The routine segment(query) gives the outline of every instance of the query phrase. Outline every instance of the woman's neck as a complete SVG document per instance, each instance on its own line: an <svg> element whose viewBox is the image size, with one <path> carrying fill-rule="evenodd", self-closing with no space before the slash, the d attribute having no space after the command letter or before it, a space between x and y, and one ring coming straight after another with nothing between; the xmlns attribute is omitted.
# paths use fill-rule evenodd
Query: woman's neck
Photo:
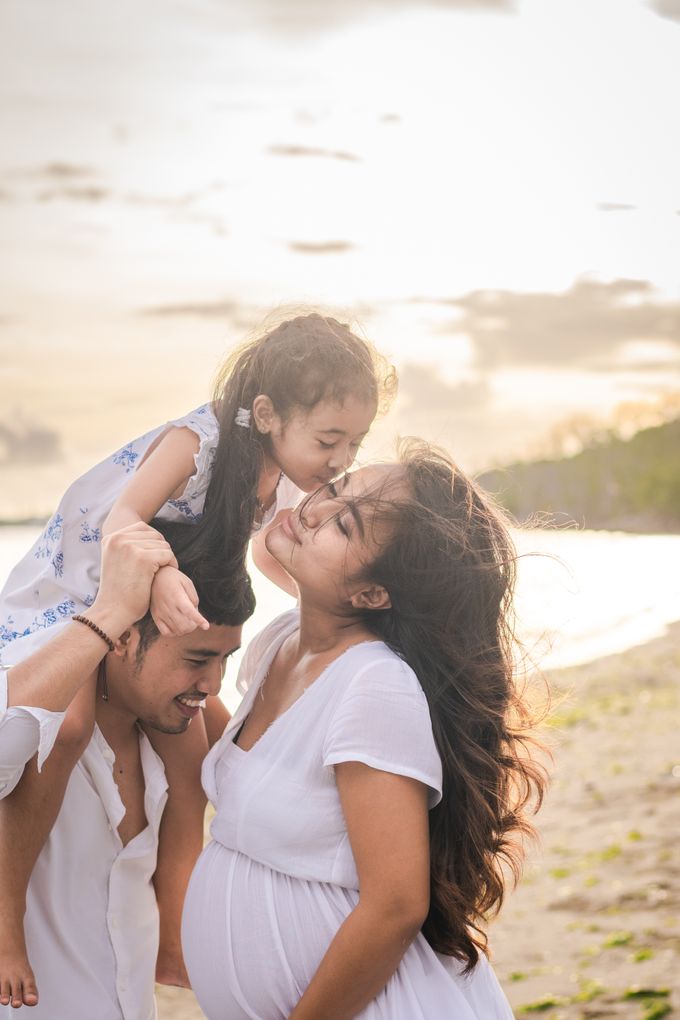
<svg viewBox="0 0 680 1020"><path fill-rule="evenodd" d="M374 636L363 621L357 618L316 605L307 605L303 595L300 602L300 624L297 636L298 655L319 655L335 651L339 653L354 644L367 640L372 640Z"/></svg>

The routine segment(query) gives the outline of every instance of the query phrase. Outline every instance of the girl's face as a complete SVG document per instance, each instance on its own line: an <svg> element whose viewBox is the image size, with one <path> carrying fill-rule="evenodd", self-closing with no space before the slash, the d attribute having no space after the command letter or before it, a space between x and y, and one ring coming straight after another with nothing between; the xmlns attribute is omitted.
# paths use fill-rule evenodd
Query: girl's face
<svg viewBox="0 0 680 1020"><path fill-rule="evenodd" d="M390 598L384 590L363 580L366 566L374 560L389 536L385 525L375 518L370 502L357 505L355 500L370 493L385 501L406 493L399 466L393 465L377 465L360 469L320 488L266 536L266 547L298 583L302 599L336 610L341 607L386 608Z"/></svg>
<svg viewBox="0 0 680 1020"><path fill-rule="evenodd" d="M363 439L369 430L377 410L375 403L357 399L350 394L341 405L324 399L310 410L296 409L285 423L272 409L262 428L257 418L257 409L254 405L258 427L268 432L270 440L269 456L292 482L305 492L312 492L346 470L353 462Z"/></svg>

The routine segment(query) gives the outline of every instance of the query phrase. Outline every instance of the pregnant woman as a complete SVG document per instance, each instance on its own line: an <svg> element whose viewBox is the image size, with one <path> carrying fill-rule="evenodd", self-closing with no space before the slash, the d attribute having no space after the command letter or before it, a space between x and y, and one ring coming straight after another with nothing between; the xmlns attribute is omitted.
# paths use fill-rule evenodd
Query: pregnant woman
<svg viewBox="0 0 680 1020"><path fill-rule="evenodd" d="M266 539L269 551L297 581L301 605L270 624L250 645L239 675L245 698L230 724L203 764L203 782L216 811L209 843L197 864L188 890L183 923L184 954L193 988L208 1020L512 1020L512 1013L487 961L483 919L500 906L505 888L501 861L517 873L522 858L517 838L528 831L528 802L539 798L545 781L541 769L524 754L526 711L513 681L510 605L515 554L502 519L479 489L444 457L413 443L396 464L362 468L312 495Z"/></svg>

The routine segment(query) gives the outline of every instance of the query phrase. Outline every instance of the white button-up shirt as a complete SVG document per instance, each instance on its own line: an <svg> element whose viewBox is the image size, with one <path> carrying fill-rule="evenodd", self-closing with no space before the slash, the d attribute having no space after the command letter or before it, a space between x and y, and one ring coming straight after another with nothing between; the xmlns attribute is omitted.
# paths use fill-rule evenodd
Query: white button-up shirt
<svg viewBox="0 0 680 1020"><path fill-rule="evenodd" d="M152 880L156 865L159 826L168 791L163 764L140 730L140 751L145 784L146 828L124 847L116 830L126 812L113 776L114 753L96 726L91 740L70 778L60 813L37 862L29 885L25 926L28 953L38 984L40 1004L25 1010L32 1020L151 1020L155 1019L154 978L158 944L158 912ZM37 751L40 765L51 750L64 714L26 707L7 708L6 672L0 669L0 796L6 796L17 785L25 765ZM0 1019L16 1018L17 1010L0 1005Z"/></svg>

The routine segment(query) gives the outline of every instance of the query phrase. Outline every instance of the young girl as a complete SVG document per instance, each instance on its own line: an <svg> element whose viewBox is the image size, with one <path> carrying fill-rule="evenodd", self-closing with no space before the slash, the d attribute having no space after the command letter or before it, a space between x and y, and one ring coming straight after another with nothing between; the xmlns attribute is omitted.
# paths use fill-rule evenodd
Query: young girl
<svg viewBox="0 0 680 1020"><path fill-rule="evenodd" d="M226 363L215 389L214 401L131 442L77 480L66 493L38 541L13 570L0 596L0 656L5 667L16 664L76 614L85 614L96 593L99 575L98 543L104 535L137 521L166 520L165 535L187 563L197 564L211 585L223 586L242 571L249 540L254 533L253 557L259 568L293 595L297 591L289 575L267 552L262 539L282 511L295 505L302 493L312 491L343 471L352 461L380 406L386 407L395 390L395 371L368 345L337 320L313 313L292 319L237 350ZM210 710L181 736L149 735L166 764L170 793L163 821L155 880L161 919L158 979L167 983L187 984L179 942L179 923L187 878L202 846L204 802L198 794L200 765L208 747L208 733L223 730L226 711L215 698ZM28 880L38 854L57 815L70 773L92 735L95 691L85 689L73 703L42 775L28 768L13 797L26 797L33 823L29 832L16 832L16 852ZM7 888L0 860L0 982L9 981L13 996L30 1006L38 999L23 936L25 888ZM161 635L181 634L208 625L198 610L196 592L188 578L173 567L164 567L153 583L151 610Z"/></svg>
<svg viewBox="0 0 680 1020"><path fill-rule="evenodd" d="M485 922L501 905L507 879L521 864L521 837L529 833L528 806L537 807L544 785L544 771L525 753L530 712L513 675L512 593L515 553L502 518L481 490L445 457L413 443L398 463L361 468L312 495L267 536L268 549L299 584L299 607L274 620L249 645L238 679L245 699L203 765L203 784L216 809L209 842L192 875L184 908L183 945L192 987L208 1020L359 1020L512 1020L512 1012L487 961Z"/></svg>

